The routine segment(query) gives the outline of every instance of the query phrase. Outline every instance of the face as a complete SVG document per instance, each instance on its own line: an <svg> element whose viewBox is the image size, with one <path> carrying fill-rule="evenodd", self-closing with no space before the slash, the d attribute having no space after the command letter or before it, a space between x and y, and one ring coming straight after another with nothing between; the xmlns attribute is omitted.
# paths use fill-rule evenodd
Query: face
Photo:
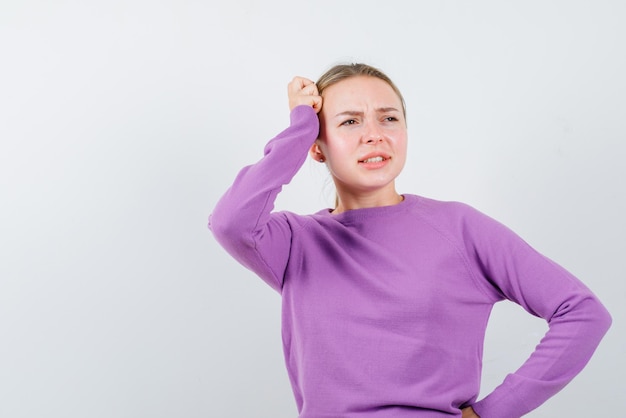
<svg viewBox="0 0 626 418"><path fill-rule="evenodd" d="M339 193L362 194L366 193L395 191L395 179L401 171L406 160L407 138L406 122L402 110L402 102L390 85L378 78L367 76L357 76L338 82L324 90L322 108L320 112L320 137L311 149L311 156L315 159L323 158L329 169Z"/></svg>

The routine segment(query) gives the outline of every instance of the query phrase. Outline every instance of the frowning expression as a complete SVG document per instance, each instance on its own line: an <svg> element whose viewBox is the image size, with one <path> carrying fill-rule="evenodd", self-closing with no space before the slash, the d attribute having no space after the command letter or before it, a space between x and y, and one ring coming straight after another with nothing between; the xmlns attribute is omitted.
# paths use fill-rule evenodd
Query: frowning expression
<svg viewBox="0 0 626 418"><path fill-rule="evenodd" d="M394 187L394 181L401 171L406 160L407 138L407 129L401 100L390 85L379 78L367 76L356 76L341 81L326 88L323 93L323 102L320 114L320 137L311 150L311 156L324 158L339 192L360 193L376 191Z"/></svg>

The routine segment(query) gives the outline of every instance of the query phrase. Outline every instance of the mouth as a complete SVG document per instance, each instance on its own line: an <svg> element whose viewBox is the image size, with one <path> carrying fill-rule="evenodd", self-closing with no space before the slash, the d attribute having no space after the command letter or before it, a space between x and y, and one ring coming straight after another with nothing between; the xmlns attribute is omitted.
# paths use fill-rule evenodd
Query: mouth
<svg viewBox="0 0 626 418"><path fill-rule="evenodd" d="M378 157L373 157L358 161L361 163L375 163L384 161L389 158L385 158L381 156L376 156Z"/></svg>
<svg viewBox="0 0 626 418"><path fill-rule="evenodd" d="M365 156L358 160L358 164L362 167L368 170L377 170L382 168L386 166L390 161L392 157L388 155L375 154L371 154Z"/></svg>
<svg viewBox="0 0 626 418"><path fill-rule="evenodd" d="M369 154L371 155L367 155L357 161L360 163L363 164L372 164L384 162L391 159L391 157L387 155L383 154Z"/></svg>

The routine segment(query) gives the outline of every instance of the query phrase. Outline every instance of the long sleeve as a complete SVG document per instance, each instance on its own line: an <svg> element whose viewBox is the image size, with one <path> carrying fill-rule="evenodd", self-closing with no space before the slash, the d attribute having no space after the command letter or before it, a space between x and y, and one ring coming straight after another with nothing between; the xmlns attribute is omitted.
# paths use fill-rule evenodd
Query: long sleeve
<svg viewBox="0 0 626 418"><path fill-rule="evenodd" d="M518 370L508 375L502 384L482 400L473 405L474 410L483 418L517 418L536 408L559 391L583 369L611 324L611 316L593 293L577 279L560 266L538 253L515 234L502 225L479 213L472 213L471 229L466 230L466 244L472 261L502 297L516 302L531 314L546 319L550 328L532 354Z"/></svg>
<svg viewBox="0 0 626 418"><path fill-rule="evenodd" d="M279 213L272 213L276 197L284 185L288 184L305 161L309 149L317 137L319 129L319 122L314 110L308 106L297 106L290 114L290 126L270 141L264 149L264 157L255 164L243 168L237 176L233 184L218 202L209 218L209 227L220 244L236 259L245 266L256 273L271 286L280 292L282 282L290 251L291 229L286 217Z"/></svg>

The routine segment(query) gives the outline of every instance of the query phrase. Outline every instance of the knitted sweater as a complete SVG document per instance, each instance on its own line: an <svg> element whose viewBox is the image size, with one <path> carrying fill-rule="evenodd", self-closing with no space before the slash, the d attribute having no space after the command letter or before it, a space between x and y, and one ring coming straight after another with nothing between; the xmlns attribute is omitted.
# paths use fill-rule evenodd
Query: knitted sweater
<svg viewBox="0 0 626 418"><path fill-rule="evenodd" d="M284 184L288 184L303 163L319 129L316 114L309 106L299 106L291 112L291 126L268 143L261 161L244 168L211 214L208 225L221 245L242 264L253 271L282 295L282 332L286 364L300 418L414 417L461 417L460 408L471 405L482 418L521 417L559 391L584 367L612 321L599 300L577 279L555 263L538 253L509 229L467 205L408 195L398 205L351 210L335 215L327 209L308 216L273 211L273 202ZM550 328L527 361L490 394L478 402L485 330L493 304L504 299L514 301L530 313L545 319Z"/></svg>

